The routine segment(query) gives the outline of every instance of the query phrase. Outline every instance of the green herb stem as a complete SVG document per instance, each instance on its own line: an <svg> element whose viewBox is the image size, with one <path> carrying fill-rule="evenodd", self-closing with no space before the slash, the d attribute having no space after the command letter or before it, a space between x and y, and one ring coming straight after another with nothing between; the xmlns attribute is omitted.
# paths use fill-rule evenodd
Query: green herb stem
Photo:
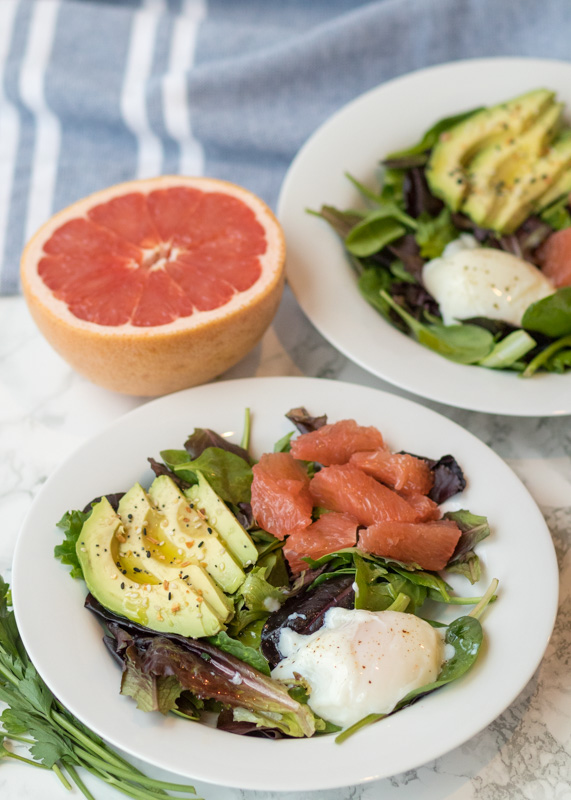
<svg viewBox="0 0 571 800"><path fill-rule="evenodd" d="M88 800L96 800L91 793L87 788L81 779L78 773L72 764L66 759L62 760L62 761L76 786Z"/></svg>
<svg viewBox="0 0 571 800"><path fill-rule="evenodd" d="M480 603L483 597L466 597L450 596L446 603L452 605L472 605Z"/></svg>
<svg viewBox="0 0 571 800"><path fill-rule="evenodd" d="M28 738L14 734L9 733L1 728L0 731L0 737L3 737L8 740L15 741L29 745L32 745L36 742L32 739Z"/></svg>
<svg viewBox="0 0 571 800"><path fill-rule="evenodd" d="M47 770L51 769L51 768L41 763L25 757L16 754L9 751L4 748L4 749L0 754L1 757L9 758L37 767L41 769Z"/></svg>
<svg viewBox="0 0 571 800"><path fill-rule="evenodd" d="M404 612L408 606L410 602L410 597L403 593L399 593L393 603L389 606L387 610L394 611Z"/></svg>
<svg viewBox="0 0 571 800"><path fill-rule="evenodd" d="M107 783L114 786L124 794L136 800L156 800L157 797L169 797L166 795L158 795L154 792L139 788L135 786L130 786L128 787L124 784L111 776L109 776ZM196 800L201 800L201 798L196 798Z"/></svg>
<svg viewBox="0 0 571 800"><path fill-rule="evenodd" d="M18 688L19 680L8 670L0 663L0 675L2 675L11 683Z"/></svg>
<svg viewBox="0 0 571 800"><path fill-rule="evenodd" d="M493 579L489 587L479 602L471 612L469 612L469 616L479 619L481 615L490 602L495 599L495 595L499 582L497 579Z"/></svg>
<svg viewBox="0 0 571 800"><path fill-rule="evenodd" d="M246 408L245 411L244 424L244 428L241 443L241 447L246 450L248 450L250 441L251 429L251 413L250 408Z"/></svg>
<svg viewBox="0 0 571 800"><path fill-rule="evenodd" d="M551 344L542 351L530 362L525 370L521 373L523 377L530 377L550 359L558 351L566 347L571 347L571 335L568 335L561 338Z"/></svg>
<svg viewBox="0 0 571 800"><path fill-rule="evenodd" d="M488 368L505 369L510 367L536 346L536 342L525 330L521 329L511 333L495 345L491 352L479 362L479 365Z"/></svg>
<svg viewBox="0 0 571 800"><path fill-rule="evenodd" d="M86 735L57 710L52 710L51 714L53 721L61 727L78 742L93 753L99 756L108 762L113 763L121 768L126 768L142 776L140 771L120 756L103 745L100 745L91 739Z"/></svg>
<svg viewBox="0 0 571 800"><path fill-rule="evenodd" d="M174 791L182 793L192 794L196 793L194 787L182 784L166 782L147 777L141 774L134 774L134 768L127 769L123 767L109 764L104 760L100 759L86 751L82 751L78 749L78 755L89 764L96 768L130 780L143 787L165 791Z"/></svg>
<svg viewBox="0 0 571 800"><path fill-rule="evenodd" d="M52 770L55 773L62 784L68 791L72 791L72 786L65 776L62 770L57 763L53 765Z"/></svg>
<svg viewBox="0 0 571 800"><path fill-rule="evenodd" d="M341 744L352 735L359 730L372 724L382 719L387 716L387 714L381 713L374 713L366 716L343 731L335 737L336 744Z"/></svg>

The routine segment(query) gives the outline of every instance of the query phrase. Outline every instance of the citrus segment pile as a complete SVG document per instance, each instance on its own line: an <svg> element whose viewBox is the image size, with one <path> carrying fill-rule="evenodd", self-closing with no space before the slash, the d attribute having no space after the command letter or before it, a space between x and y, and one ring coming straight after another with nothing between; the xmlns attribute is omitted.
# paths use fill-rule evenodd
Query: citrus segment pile
<svg viewBox="0 0 571 800"><path fill-rule="evenodd" d="M22 257L22 285L33 317L48 340L73 367L102 386L131 394L157 395L205 382L232 366L257 343L275 313L283 289L285 248L282 230L269 208L257 197L241 187L214 179L165 176L115 186L90 196L57 214L32 238Z"/></svg>
<svg viewBox="0 0 571 800"><path fill-rule="evenodd" d="M425 459L404 453L392 453L385 444L381 433L376 428L360 426L353 420L342 420L292 438L290 452L264 454L253 468L252 510L258 525L284 541L284 554L293 573L297 574L308 568L304 557L316 559L338 550L355 546L364 552L433 570L442 570L454 554L461 532L456 522L441 518L441 508L429 495L434 485L434 475ZM305 465L316 461L316 473L310 478Z"/></svg>

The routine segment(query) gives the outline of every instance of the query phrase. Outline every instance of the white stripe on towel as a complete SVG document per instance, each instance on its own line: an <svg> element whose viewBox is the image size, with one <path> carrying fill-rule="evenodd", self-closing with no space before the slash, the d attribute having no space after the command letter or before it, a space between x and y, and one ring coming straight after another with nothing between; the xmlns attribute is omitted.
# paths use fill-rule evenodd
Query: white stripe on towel
<svg viewBox="0 0 571 800"><path fill-rule="evenodd" d="M165 126L170 136L178 142L180 150L179 172L184 175L199 175L203 173L204 155L202 146L193 136L191 122L191 112L188 101L187 86L188 72L193 65L195 53L196 38L198 27L206 15L206 5L204 0L185 0L180 15L176 19L173 30L168 71L163 80L163 102Z"/></svg>
<svg viewBox="0 0 571 800"><path fill-rule="evenodd" d="M141 178L152 177L161 173L163 158L162 146L158 137L152 132L148 118L146 100L146 85L151 72L157 33L160 16L165 8L163 0L145 0L143 7L134 14L126 69L121 96L121 113L128 128L137 137L138 151L136 177Z"/></svg>
<svg viewBox="0 0 571 800"><path fill-rule="evenodd" d="M3 0L0 4L0 265L3 261L9 210L12 191L16 158L20 132L20 121L16 107L8 101L3 91L5 65L7 60L17 8L20 0Z"/></svg>
<svg viewBox="0 0 571 800"><path fill-rule="evenodd" d="M34 5L30 28L19 81L20 94L23 102L35 118L35 140L28 200L25 235L26 240L51 216L61 142L61 128L58 118L48 107L45 100L44 85L46 70L50 58L61 0L45 0Z"/></svg>

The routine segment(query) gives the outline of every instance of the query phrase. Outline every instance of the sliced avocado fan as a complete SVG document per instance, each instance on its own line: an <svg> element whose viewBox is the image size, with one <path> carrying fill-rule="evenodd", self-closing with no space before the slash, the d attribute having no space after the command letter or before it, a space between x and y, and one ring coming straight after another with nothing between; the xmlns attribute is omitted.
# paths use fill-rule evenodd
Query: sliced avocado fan
<svg viewBox="0 0 571 800"><path fill-rule="evenodd" d="M521 181L528 171L532 170L535 162L545 154L561 125L563 104L553 103L534 121L530 127L518 136L508 132L499 136L496 140L480 150L467 167L467 176L469 183L469 190L460 209L481 227L489 227L494 218L494 212L502 206L509 194Z"/></svg>
<svg viewBox="0 0 571 800"><path fill-rule="evenodd" d="M88 589L105 607L118 614L158 631L166 631L196 638L214 635L223 629L235 610L231 596L245 580L244 567L257 561L257 551L248 534L202 476L190 497L186 497L168 475L156 478L147 492L138 482L123 496L116 513L105 497L95 505L81 532L76 548Z"/></svg>
<svg viewBox="0 0 571 800"><path fill-rule="evenodd" d="M484 149L500 142L506 135L512 138L521 134L550 106L554 103L554 92L544 89L537 89L508 101L475 113L443 134L433 149L426 170L426 177L432 193L443 200L452 211L458 211L470 189L469 170L470 162Z"/></svg>

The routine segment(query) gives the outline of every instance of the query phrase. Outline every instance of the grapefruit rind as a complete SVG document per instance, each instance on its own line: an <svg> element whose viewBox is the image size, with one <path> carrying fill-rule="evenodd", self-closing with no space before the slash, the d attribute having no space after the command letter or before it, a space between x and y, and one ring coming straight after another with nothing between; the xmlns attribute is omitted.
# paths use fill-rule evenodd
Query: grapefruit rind
<svg viewBox="0 0 571 800"><path fill-rule="evenodd" d="M95 193L56 214L33 237L25 248L21 262L21 277L23 292L33 319L49 343L76 371L105 388L132 395L157 396L207 382L231 367L255 347L270 324L278 308L285 280L285 243L281 227L272 212L260 198L243 188L217 179L173 176L126 182ZM42 257L44 245L56 230L71 219L85 217L90 208L132 191L146 193L175 186L187 186L201 191L222 193L238 198L250 208L265 232L267 243L266 252L259 257L261 276L248 290L235 293L228 302L218 308L199 312L160 326L137 327L132 325L106 326L79 319L71 313L65 302L56 298L38 275L38 265Z"/></svg>

